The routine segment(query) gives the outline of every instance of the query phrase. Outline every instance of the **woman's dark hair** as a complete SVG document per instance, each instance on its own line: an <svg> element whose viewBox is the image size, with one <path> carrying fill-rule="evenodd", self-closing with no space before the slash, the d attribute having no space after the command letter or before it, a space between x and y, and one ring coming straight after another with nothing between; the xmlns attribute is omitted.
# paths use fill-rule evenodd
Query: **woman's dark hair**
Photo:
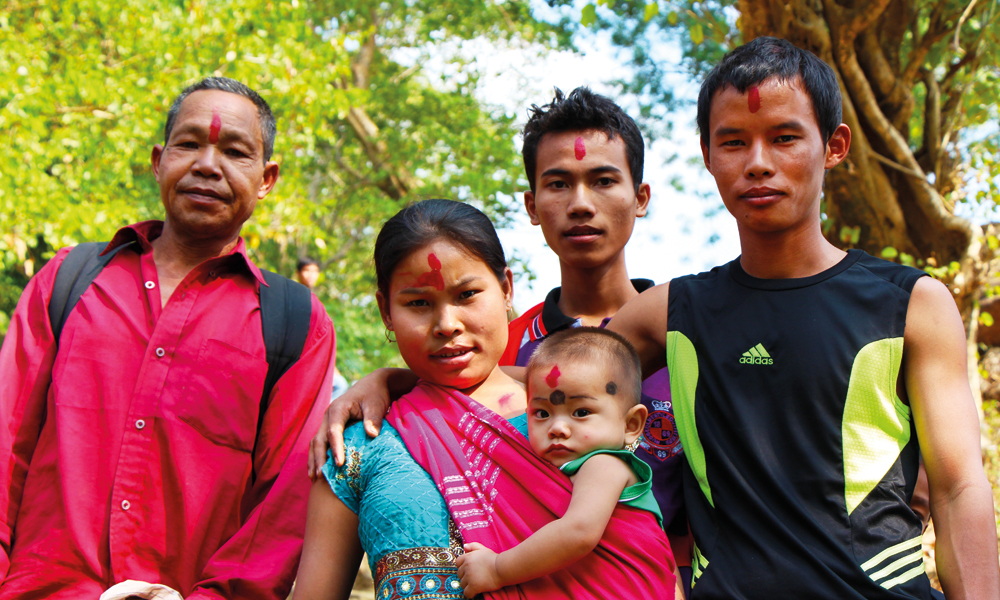
<svg viewBox="0 0 1000 600"><path fill-rule="evenodd" d="M492 223L488 217L476 208L461 202L439 199L430 199L411 204L386 221L376 239L374 251L374 260L378 290L388 298L391 277L397 265L412 252L442 238L459 246L467 252L483 261L500 281L504 280L507 265L503 248Z"/></svg>
<svg viewBox="0 0 1000 600"><path fill-rule="evenodd" d="M697 109L697 122L703 145L710 147L710 127L709 120L711 104L715 94L731 86L742 94L750 88L774 77L786 83L800 76L806 92L810 97L823 141L827 143L842 120L842 103L841 92L833 69L811 52L800 48L783 39L771 37L759 37L729 52L709 73L701 86Z"/></svg>

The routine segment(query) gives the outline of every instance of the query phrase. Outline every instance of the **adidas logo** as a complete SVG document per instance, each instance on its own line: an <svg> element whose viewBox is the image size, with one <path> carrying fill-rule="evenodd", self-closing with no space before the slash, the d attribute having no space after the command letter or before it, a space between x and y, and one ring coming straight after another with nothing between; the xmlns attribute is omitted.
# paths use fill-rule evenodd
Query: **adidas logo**
<svg viewBox="0 0 1000 600"><path fill-rule="evenodd" d="M765 349L759 342L758 344L747 351L743 353L739 361L742 364L769 365L773 365L773 360Z"/></svg>

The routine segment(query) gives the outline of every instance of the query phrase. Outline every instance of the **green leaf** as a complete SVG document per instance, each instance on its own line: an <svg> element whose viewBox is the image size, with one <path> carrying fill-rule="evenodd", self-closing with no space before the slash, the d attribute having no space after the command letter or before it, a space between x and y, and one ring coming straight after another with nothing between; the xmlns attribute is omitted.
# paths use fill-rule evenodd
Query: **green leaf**
<svg viewBox="0 0 1000 600"><path fill-rule="evenodd" d="M994 319L992 315L988 312L981 312L979 316L979 322L982 326L987 327L992 327L994 324Z"/></svg>
<svg viewBox="0 0 1000 600"><path fill-rule="evenodd" d="M856 245L860 238L861 229L860 226L851 227L843 226L840 231L839 234L840 241L845 244Z"/></svg>
<svg viewBox="0 0 1000 600"><path fill-rule="evenodd" d="M676 11L671 11L667 16L667 22L672 26L676 26L680 20Z"/></svg>
<svg viewBox="0 0 1000 600"><path fill-rule="evenodd" d="M645 6L644 16L644 20L649 21L653 18L659 14L659 7L658 3L654 1L650 3Z"/></svg>
<svg viewBox="0 0 1000 600"><path fill-rule="evenodd" d="M882 249L881 257L890 260L896 258L898 255L898 251L893 247L889 246Z"/></svg>
<svg viewBox="0 0 1000 600"><path fill-rule="evenodd" d="M580 23L584 26L589 26L593 24L596 20L596 9L594 4L587 4L582 10L581 19Z"/></svg>
<svg viewBox="0 0 1000 600"><path fill-rule="evenodd" d="M690 38L694 45L700 45L704 40L704 34L702 26L700 23L695 23L691 26L690 33Z"/></svg>

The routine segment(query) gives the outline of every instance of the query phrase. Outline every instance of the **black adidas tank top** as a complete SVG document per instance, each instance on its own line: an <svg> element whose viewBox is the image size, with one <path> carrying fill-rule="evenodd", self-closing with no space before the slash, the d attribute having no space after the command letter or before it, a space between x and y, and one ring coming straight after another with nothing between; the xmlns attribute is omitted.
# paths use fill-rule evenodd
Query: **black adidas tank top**
<svg viewBox="0 0 1000 600"><path fill-rule="evenodd" d="M916 480L919 450L910 410L896 395L907 307L913 285L925 273L852 250L837 265L817 275L800 279L764 280L747 275L737 260L706 273L672 280L669 292L667 354L675 416L687 458L685 500L696 542L693 599L930 599L930 586L924 573L920 519L908 506Z"/></svg>

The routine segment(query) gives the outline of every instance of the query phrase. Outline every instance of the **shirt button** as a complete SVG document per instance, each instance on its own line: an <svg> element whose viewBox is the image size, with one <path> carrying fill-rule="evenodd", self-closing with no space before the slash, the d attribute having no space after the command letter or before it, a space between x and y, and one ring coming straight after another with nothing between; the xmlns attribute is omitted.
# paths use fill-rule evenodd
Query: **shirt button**
<svg viewBox="0 0 1000 600"><path fill-rule="evenodd" d="M152 290L155 286L155 283L151 281L146 281L144 285L146 289Z"/></svg>
<svg viewBox="0 0 1000 600"><path fill-rule="evenodd" d="M130 509L130 504L128 500L123 500L121 503L121 508L126 511Z"/></svg>
<svg viewBox="0 0 1000 600"><path fill-rule="evenodd" d="M155 352L156 356L162 358L165 354L165 350L161 347L157 348L156 348Z"/></svg>
<svg viewBox="0 0 1000 600"><path fill-rule="evenodd" d="M145 424L144 420L140 419L135 422L135 426L137 430L140 430L144 428Z"/></svg>

